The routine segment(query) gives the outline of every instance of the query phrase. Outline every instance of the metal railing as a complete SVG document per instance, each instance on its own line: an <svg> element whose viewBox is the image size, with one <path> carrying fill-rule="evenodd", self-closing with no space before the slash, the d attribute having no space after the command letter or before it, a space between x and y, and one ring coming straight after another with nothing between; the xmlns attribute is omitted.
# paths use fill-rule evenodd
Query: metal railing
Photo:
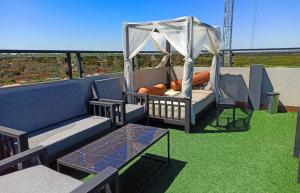
<svg viewBox="0 0 300 193"><path fill-rule="evenodd" d="M83 76L82 62L83 58L82 59L81 54L111 54L109 53L118 54L123 54L123 51L97 51L91 50L93 51L83 50L25 50L5 49L0 49L0 54L65 54L65 62L67 63L68 67L68 71L67 73L70 79L73 79L72 66L72 60L71 58L72 54L76 54L77 65L78 77L82 78ZM141 54L161 54L161 52L157 51L142 51Z"/></svg>
<svg viewBox="0 0 300 193"><path fill-rule="evenodd" d="M23 53L25 58L26 54L32 55L37 54L49 54L46 56L52 56L56 54L59 54L64 67L66 72L65 76L70 79L75 78L75 72L77 73L77 77L81 78L84 77L84 68L91 64L95 62L95 59L91 58L92 55L98 55L106 56L110 54L115 54L113 57L117 58L115 63L117 64L113 68L118 68L119 71L123 69L123 51L106 51L84 50L24 50L0 49L0 79L2 74L6 72L1 72L1 61L6 55L4 54L19 54L18 57L23 57L22 55ZM243 49L221 50L221 55L224 56L224 53L229 51L231 58L230 66L246 66L252 63L261 63L263 64L268 63L267 65L274 63L278 65L285 62L287 63L291 62L291 66L295 66L300 67L300 47L294 47L290 48L265 48L247 49ZM139 56L139 61L148 63L152 56L156 56L162 54L161 52L157 51L142 51ZM202 57L198 57L201 59L196 59L195 66L209 66L211 61L211 57L207 51L203 50L202 54L207 56ZM182 58L179 54L175 52L172 56L173 60L173 65L183 65ZM101 66L104 62L107 67L113 65L105 59L100 60ZM102 73L107 73L112 72L108 70L97 69ZM153 63L158 62L157 65L160 61L159 60L162 56L157 57L159 58L155 58ZM282 60L282 62L276 62L272 61L275 56L277 57L277 60ZM154 67L150 65L152 64L147 64L146 67ZM141 64L140 67L145 67L145 65ZM11 55L12 59L15 56ZM86 73L89 70L85 69ZM38 64L36 61L33 63ZM287 60L288 57L291 60ZM57 66L53 67L57 69ZM91 61L88 63L89 59ZM26 73L29 74L30 72Z"/></svg>
<svg viewBox="0 0 300 193"><path fill-rule="evenodd" d="M279 54L296 53L300 53L300 47L291 47L289 48L261 48L245 49L241 49L221 50L221 54L223 59L223 63L224 65L224 60L225 52L229 53L229 62L228 67L234 66L234 56L237 54Z"/></svg>

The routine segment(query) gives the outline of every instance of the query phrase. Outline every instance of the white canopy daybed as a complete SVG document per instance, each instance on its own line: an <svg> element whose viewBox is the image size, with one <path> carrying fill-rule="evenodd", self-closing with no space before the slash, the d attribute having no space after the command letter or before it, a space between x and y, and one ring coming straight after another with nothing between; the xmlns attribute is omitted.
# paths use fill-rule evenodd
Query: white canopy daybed
<svg viewBox="0 0 300 193"><path fill-rule="evenodd" d="M174 111L174 102L178 102L179 112L181 108L179 104L184 103L185 113L184 111L185 117L184 123L186 132L190 132L190 124L195 124L195 110L192 105L193 98L192 83L192 78L194 70L194 61L203 50L207 50L214 55L212 62L209 82L205 89L206 90L212 90L216 101L218 100L219 96L218 84L221 59L219 55L221 37L219 28L200 22L197 18L189 16L191 17L184 17L168 20L157 21L141 23L124 23L124 67L125 87L127 92L134 92L133 88L133 65L132 60L144 47L149 40L152 40L155 46L165 54L160 65L166 65L169 58L171 49L167 49L169 45L185 58L183 73L181 100L179 97L170 97L174 99L169 102L168 97L160 96L153 97L153 100L159 100L159 113L161 116L161 100L164 100L167 106L164 113L166 119L168 114L169 104L170 103L170 108ZM182 121L174 121L174 112L171 113L171 123L182 123ZM179 114L179 119L182 119ZM154 110L152 114L155 114Z"/></svg>

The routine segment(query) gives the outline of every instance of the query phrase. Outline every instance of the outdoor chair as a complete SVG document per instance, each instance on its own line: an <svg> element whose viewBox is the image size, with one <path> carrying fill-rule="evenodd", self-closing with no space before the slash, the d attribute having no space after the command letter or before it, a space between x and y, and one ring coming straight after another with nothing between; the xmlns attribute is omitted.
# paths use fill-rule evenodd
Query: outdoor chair
<svg viewBox="0 0 300 193"><path fill-rule="evenodd" d="M232 122L234 127L235 125L235 121L236 107L236 103L234 99L228 98L220 98L218 102L216 104L216 114L217 120L216 125L219 126L220 126L220 116L221 112L225 109L232 109ZM227 124L229 124L230 120L230 118L227 118Z"/></svg>
<svg viewBox="0 0 300 193"><path fill-rule="evenodd" d="M147 95L128 92L122 92L121 81L120 83L120 78L116 78L111 78L99 80L95 80L92 85L93 95L94 98L92 99L91 104L98 101L103 102L110 103L115 105L114 112L116 119L116 125L123 125L137 121L145 118L148 123L148 118L149 96ZM91 109L93 113L101 115L106 112L99 108L98 109L94 108L95 109Z"/></svg>
<svg viewBox="0 0 300 193"><path fill-rule="evenodd" d="M238 91L239 87L237 82L235 81L229 81L224 84L222 89L219 89L220 93L220 98L217 100L216 105L216 118L217 116L216 125L219 126L220 126L220 116L222 111L226 109L232 109L232 115L231 119L229 116L227 119L227 125L231 124L230 123L231 120L232 122L232 126L235 127L236 111L237 106L236 104L238 93Z"/></svg>
<svg viewBox="0 0 300 193"><path fill-rule="evenodd" d="M105 188L106 192L119 193L118 174L117 169L111 167L105 168L102 172L97 174L93 179L85 183L81 181L66 175L53 170L47 167L47 156L46 149L41 146L35 148L28 150L13 156L0 161L0 172L10 169L11 170L17 165L25 161L29 161L36 160L38 164L27 168L4 174L5 175L0 176L0 192L11 193L70 193L86 193L99 192L100 189Z"/></svg>

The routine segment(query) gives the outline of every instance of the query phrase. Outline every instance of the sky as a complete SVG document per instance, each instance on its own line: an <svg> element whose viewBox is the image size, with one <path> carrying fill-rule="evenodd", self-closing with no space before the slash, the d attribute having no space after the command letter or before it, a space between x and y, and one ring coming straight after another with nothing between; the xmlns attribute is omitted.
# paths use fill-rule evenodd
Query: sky
<svg viewBox="0 0 300 193"><path fill-rule="evenodd" d="M64 50L68 49L85 50L122 50L122 26L123 22L139 22L174 18L184 16L196 16L200 21L223 28L224 0L117 0L4 0L0 0L0 49L53 49ZM255 36L254 43L254 48L294 47L300 47L300 0L258 0L258 4ZM254 0L235 0L234 16L233 23L233 48L251 48L251 37Z"/></svg>

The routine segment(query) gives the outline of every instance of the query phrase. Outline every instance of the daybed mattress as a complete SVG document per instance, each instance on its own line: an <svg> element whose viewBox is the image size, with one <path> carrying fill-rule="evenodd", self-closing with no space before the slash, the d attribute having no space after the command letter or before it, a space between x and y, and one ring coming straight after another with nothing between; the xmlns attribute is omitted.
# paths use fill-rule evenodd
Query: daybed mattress
<svg viewBox="0 0 300 193"><path fill-rule="evenodd" d="M192 106L194 109L195 114L197 114L203 110L210 105L210 104L214 102L214 95L213 91L201 90L192 90ZM164 118L172 118L172 112L171 101L160 101L161 107L161 117ZM185 119L185 104L181 102L180 104L181 108L179 113L178 102L173 102L174 106L174 119ZM158 101L154 101L155 107L155 117L159 117L159 112ZM150 101L149 106L149 115L154 117L152 107L153 106L152 101ZM167 102L167 113L165 112L166 104ZM172 96L175 97L180 97L180 95L176 96Z"/></svg>

